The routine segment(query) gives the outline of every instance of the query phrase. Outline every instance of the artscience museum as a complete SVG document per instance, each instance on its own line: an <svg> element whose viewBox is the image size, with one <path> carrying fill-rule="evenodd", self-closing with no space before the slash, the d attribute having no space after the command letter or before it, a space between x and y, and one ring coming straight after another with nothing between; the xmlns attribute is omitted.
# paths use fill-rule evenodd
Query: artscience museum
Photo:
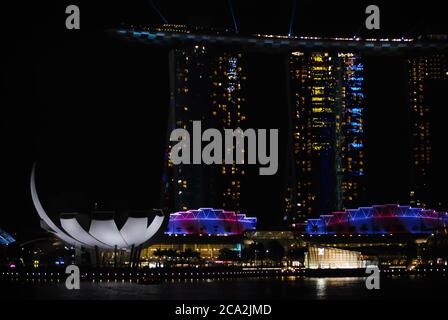
<svg viewBox="0 0 448 320"><path fill-rule="evenodd" d="M88 213L80 212L62 212L56 217L48 215L38 196L36 185L36 166L33 166L30 184L33 203L38 214L41 219L41 224L42 228L53 234L62 241L76 249L79 253L83 249L92 252L96 252L94 260L98 261L99 255L99 251L113 251L112 257L116 259L118 252L123 251L130 252L130 259L146 244L157 235L165 219L163 214L160 210L140 211L130 211L123 215L117 215L112 211L96 211ZM103 258L107 255L103 254Z"/></svg>

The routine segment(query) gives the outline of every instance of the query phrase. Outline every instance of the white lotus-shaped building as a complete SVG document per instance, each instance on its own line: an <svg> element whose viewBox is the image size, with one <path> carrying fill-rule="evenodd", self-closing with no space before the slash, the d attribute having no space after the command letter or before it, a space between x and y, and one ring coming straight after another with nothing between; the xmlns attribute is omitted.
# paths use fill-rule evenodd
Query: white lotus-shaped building
<svg viewBox="0 0 448 320"><path fill-rule="evenodd" d="M154 237L161 227L164 220L163 214L156 214L152 220L147 216L129 216L121 228L119 229L113 215L109 214L98 215L90 217L87 229L79 223L79 219L83 215L75 213L69 213L61 214L59 218L59 226L47 215L39 199L36 188L35 177L35 166L34 164L31 175L31 194L34 205L41 219L42 227L52 233L65 242L73 246L78 247L108 249L112 250L117 249L128 250L142 245Z"/></svg>

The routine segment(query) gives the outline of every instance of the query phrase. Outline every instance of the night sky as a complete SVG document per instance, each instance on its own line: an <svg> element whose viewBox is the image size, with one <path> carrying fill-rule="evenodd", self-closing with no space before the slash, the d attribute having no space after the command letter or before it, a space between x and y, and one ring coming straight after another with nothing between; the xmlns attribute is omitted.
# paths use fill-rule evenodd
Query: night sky
<svg viewBox="0 0 448 320"><path fill-rule="evenodd" d="M38 189L48 210L91 209L90 204L96 200L101 208L132 208L139 209L157 207L160 192L163 148L165 143L169 92L167 50L123 41L108 37L104 30L123 22L158 26L163 22L149 1L74 1L6 1L6 18L2 19L2 49L7 55L1 61L1 154L0 163L1 181L0 227L12 232L39 231L39 220L32 204L29 189L29 177L33 161L38 163ZM409 182L409 131L404 61L397 57L372 57L366 59L366 97L367 101L366 134L367 171L369 203L406 202ZM394 4L332 1L327 4L315 1L297 1L292 31L297 35L384 36L414 36L427 32L447 32L446 15L439 1L425 1L425 7L398 1ZM267 227L278 224L281 214L284 177L284 151L287 119L284 62L280 55L249 53L247 71L247 112L250 125L256 128L280 128L280 167L277 175L270 177L249 176L243 191L243 204L248 214L258 216L261 225ZM287 34L290 24L293 1L272 1L266 2L233 0L233 6L240 33L266 33ZM228 1L160 1L152 1L169 23L200 23L220 28L233 27ZM434 143L435 163L440 184L448 177L444 164L445 111L442 106L434 111ZM365 6L373 3L381 8L381 31L368 31L364 29ZM76 3L81 8L81 30L65 30L65 6Z"/></svg>

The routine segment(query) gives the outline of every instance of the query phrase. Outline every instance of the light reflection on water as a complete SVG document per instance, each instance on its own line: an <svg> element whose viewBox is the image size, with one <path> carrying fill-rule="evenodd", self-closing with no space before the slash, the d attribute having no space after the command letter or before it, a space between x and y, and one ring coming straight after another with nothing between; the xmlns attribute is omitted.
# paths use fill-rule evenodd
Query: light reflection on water
<svg viewBox="0 0 448 320"><path fill-rule="evenodd" d="M320 298L325 297L326 291L327 281L328 279L323 278L319 278L318 280L317 278L316 289L316 293L318 298Z"/></svg>
<svg viewBox="0 0 448 320"><path fill-rule="evenodd" d="M381 290L367 290L365 286L365 278L347 277L313 278L288 276L274 279L270 278L256 278L234 279L225 278L217 279L184 279L168 280L159 284L142 285L135 282L123 281L87 281L81 282L81 290L67 290L63 282L57 283L38 283L34 282L24 283L10 283L6 284L9 299L84 299L109 300L113 299L136 300L201 300L234 299L250 300L257 299L360 299L441 298L446 298L444 294L440 294L448 289L448 278L410 277L391 277L381 278Z"/></svg>
<svg viewBox="0 0 448 320"><path fill-rule="evenodd" d="M359 289L365 282L365 278L349 277L339 277L335 278L308 278L303 281L307 282L310 285L314 285L316 289L316 298L321 299L325 299L329 294L326 289L332 289L337 288L341 290L341 291L346 290L355 289L355 288Z"/></svg>

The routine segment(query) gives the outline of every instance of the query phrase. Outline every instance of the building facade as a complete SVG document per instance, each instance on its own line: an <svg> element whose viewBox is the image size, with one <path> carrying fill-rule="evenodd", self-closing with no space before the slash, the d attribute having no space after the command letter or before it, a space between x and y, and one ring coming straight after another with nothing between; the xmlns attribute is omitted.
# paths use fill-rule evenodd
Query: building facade
<svg viewBox="0 0 448 320"><path fill-rule="evenodd" d="M361 268L365 267L365 261L362 260L361 252L340 249L336 248L322 247L314 246L310 245L308 251L305 255L305 267L311 269L354 269Z"/></svg>
<svg viewBox="0 0 448 320"><path fill-rule="evenodd" d="M244 94L245 74L244 59L241 53L236 51L230 51L203 45L196 45L171 50L169 55L170 73L170 110L168 131L168 136L173 129L182 128L192 132L192 121L201 121L202 131L212 127L221 130L227 128L234 129L243 126L246 119L244 108L245 99ZM198 164L180 165L174 166L169 158L170 151L172 144L168 142L163 180L162 197L162 206L169 212L179 211L202 207L221 207L227 210L240 211L241 189L242 180L245 175L245 170L234 163L230 164L202 165Z"/></svg>
<svg viewBox="0 0 448 320"><path fill-rule="evenodd" d="M248 217L244 214L238 214L234 212L221 209L203 208L195 210L190 210L181 212L177 212L170 214L167 230L164 233L168 235L179 235L216 236L242 235L247 231L252 231L256 229L257 217Z"/></svg>
<svg viewBox="0 0 448 320"><path fill-rule="evenodd" d="M305 52L294 52L289 56L288 69L290 128L290 136L287 159L287 183L286 187L284 221L292 222L352 206L358 203L363 194L364 158L364 65L361 57L352 53Z"/></svg>
<svg viewBox="0 0 448 320"><path fill-rule="evenodd" d="M433 164L432 135L432 129L433 109L440 107L445 108L442 104L444 100L442 96L445 93L443 88L448 88L448 63L446 54L433 54L429 55L417 56L408 59L408 89L410 113L411 143L411 183L409 196L411 205L426 207L440 207L440 203L436 201L434 193L437 188L433 184L433 179L431 169Z"/></svg>
<svg viewBox="0 0 448 320"><path fill-rule="evenodd" d="M434 210L412 207L408 205L386 204L388 205L376 205L369 207L362 207L355 209L350 209L323 215L317 218L308 219L305 223L296 225L299 230L310 235L350 235L359 234L363 235L418 234L428 235L435 233L448 227L448 214L445 212L438 212Z"/></svg>

